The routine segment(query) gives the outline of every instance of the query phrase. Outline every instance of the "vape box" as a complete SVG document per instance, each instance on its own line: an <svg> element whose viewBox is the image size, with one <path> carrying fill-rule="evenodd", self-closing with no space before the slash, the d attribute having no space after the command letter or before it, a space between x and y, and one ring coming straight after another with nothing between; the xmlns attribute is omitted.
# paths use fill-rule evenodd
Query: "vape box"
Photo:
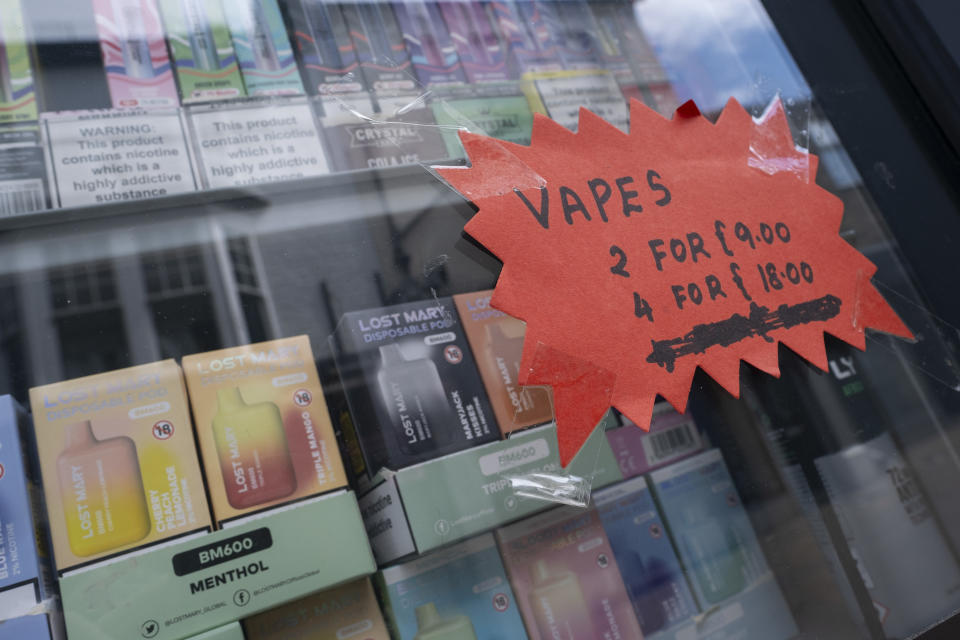
<svg viewBox="0 0 960 640"><path fill-rule="evenodd" d="M167 360L34 388L29 390L47 510L57 568L61 571L171 538L207 529L211 523L180 369L173 360Z"/></svg>
<svg viewBox="0 0 960 640"><path fill-rule="evenodd" d="M322 97L320 107L322 113L320 120L326 142L327 153L337 171L373 169L416 164L423 164L445 158L447 154L445 142L430 107L414 95L381 96L378 100L379 110L375 110L369 93Z"/></svg>
<svg viewBox="0 0 960 640"><path fill-rule="evenodd" d="M12 640L59 640L65 637L62 632L62 623L57 614L35 614L26 615L0 621L0 638L8 638Z"/></svg>
<svg viewBox="0 0 960 640"><path fill-rule="evenodd" d="M331 589L325 590L246 619L243 624L248 640L391 640L369 577L363 578Z"/></svg>
<svg viewBox="0 0 960 640"><path fill-rule="evenodd" d="M678 559L644 478L638 477L594 493L594 500L645 640L662 640L697 636L694 618L699 612Z"/></svg>
<svg viewBox="0 0 960 640"><path fill-rule="evenodd" d="M634 87L638 84L627 56L623 22L628 22L636 28L635 19L629 6L624 11L624 6L619 3L611 2L590 3L589 7L593 16L595 27L594 32L603 67L612 73L626 93L628 87Z"/></svg>
<svg viewBox="0 0 960 640"><path fill-rule="evenodd" d="M628 4L613 3L609 10L617 21L621 30L623 49L637 79L643 85L668 83L668 77L653 48L637 21L632 5Z"/></svg>
<svg viewBox="0 0 960 640"><path fill-rule="evenodd" d="M582 638L643 638L641 633L612 551L596 510L573 507L561 507L498 530L497 538L531 640L578 640Z"/></svg>
<svg viewBox="0 0 960 640"><path fill-rule="evenodd" d="M229 624L323 589L368 575L376 569L364 532L355 496L349 491L339 491L259 514L229 528L186 540L178 540L63 576L60 582L69 640L101 640L105 638L150 638L154 640L180 640L214 628L236 638L237 626Z"/></svg>
<svg viewBox="0 0 960 640"><path fill-rule="evenodd" d="M218 524L269 507L308 497L345 486L346 478L307 336L288 338L183 357L183 364L215 518Z"/></svg>
<svg viewBox="0 0 960 640"><path fill-rule="evenodd" d="M300 59L301 70L309 95L320 95L358 92L366 90L355 49L341 6L324 0L288 0L286 6Z"/></svg>
<svg viewBox="0 0 960 640"><path fill-rule="evenodd" d="M50 208L46 166L40 132L37 123L7 124L0 132L0 217L41 211Z"/></svg>
<svg viewBox="0 0 960 640"><path fill-rule="evenodd" d="M542 15L542 28L553 31L553 39L559 46L559 55L565 69L592 69L603 68L602 44L598 26L588 5L584 0L565 0L561 2L534 0L530 5Z"/></svg>
<svg viewBox="0 0 960 640"><path fill-rule="evenodd" d="M508 58L518 74L533 72L562 70L563 66L558 54L558 46L554 39L554 32L544 26L542 16L535 11L521 10L520 6L533 4L528 1L518 2L511 0L503 0L490 3L492 13L508 48Z"/></svg>
<svg viewBox="0 0 960 640"><path fill-rule="evenodd" d="M493 25L492 16L492 9L489 3L472 0L446 0L438 4L467 79L471 83L503 82L516 79L516 69L508 64L505 46L501 41Z"/></svg>
<svg viewBox="0 0 960 640"><path fill-rule="evenodd" d="M426 2L422 0L400 0L393 3L394 11L400 28L417 78L421 86L428 87L462 84L467 81L455 46L440 9L436 2Z"/></svg>
<svg viewBox="0 0 960 640"><path fill-rule="evenodd" d="M189 640L247 640L243 628L239 622L234 622L191 636Z"/></svg>
<svg viewBox="0 0 960 640"><path fill-rule="evenodd" d="M348 313L343 316L337 331L339 346L337 360L368 469L374 472L384 467L394 470L498 439L499 431L451 297L429 300Z"/></svg>
<svg viewBox="0 0 960 640"><path fill-rule="evenodd" d="M703 618L698 625L701 638L754 637L776 640L791 638L799 632L766 560L719 450L714 449L653 472L650 480L669 532L674 542L698 602Z"/></svg>
<svg viewBox="0 0 960 640"><path fill-rule="evenodd" d="M628 478L640 475L690 456L706 448L706 439L688 413L678 414L667 402L659 402L654 408L649 430L645 430L624 418L624 426L608 430L606 434L624 477Z"/></svg>
<svg viewBox="0 0 960 640"><path fill-rule="evenodd" d="M417 90L417 83L412 73L411 64L402 33L390 4L373 0L358 0L354 2L346 2L339 5L342 11L350 33L364 80L368 88L378 94L388 95L397 92L413 92Z"/></svg>
<svg viewBox="0 0 960 640"><path fill-rule="evenodd" d="M246 94L237 58L220 0L159 0L160 7L176 72L182 103L210 101L242 97Z"/></svg>
<svg viewBox="0 0 960 640"><path fill-rule="evenodd" d="M39 511L42 500L39 495L35 476L36 462L32 457L32 445L24 439L28 434L29 420L25 413L10 395L0 396L0 619L24 616L40 619L44 616L28 616L38 603L55 595L49 563L49 553L46 547L47 537ZM39 622L35 619L21 623L26 626Z"/></svg>
<svg viewBox="0 0 960 640"><path fill-rule="evenodd" d="M0 0L0 39L3 55L0 59L0 114L0 123L35 121L38 116L33 66L20 0Z"/></svg>
<svg viewBox="0 0 960 640"><path fill-rule="evenodd" d="M522 321L514 318L490 306L491 290L454 296L456 306L501 430L504 436L516 430L551 421L553 417L553 406L549 387L521 387L518 381L526 324Z"/></svg>
<svg viewBox="0 0 960 640"><path fill-rule="evenodd" d="M298 69L277 0L243 0L229 3L229 10L225 12L230 33L248 96L282 95L299 95L304 93Z"/></svg>
<svg viewBox="0 0 960 640"><path fill-rule="evenodd" d="M560 464L556 428L553 424L513 434L510 438L455 453L398 471L378 474L360 500L361 511L374 553L379 563L384 564L415 552L421 553L479 533L555 505L558 498L585 504L590 489L605 486L622 479L603 432L612 413L608 413L584 444L583 448L564 470ZM540 493L534 489L538 484L545 488Z"/></svg>
<svg viewBox="0 0 960 640"><path fill-rule="evenodd" d="M525 640L527 636L493 536L488 533L403 564L384 569L377 577L391 626L398 640Z"/></svg>
<svg viewBox="0 0 960 640"><path fill-rule="evenodd" d="M484 134L505 141L526 145L530 144L533 116L526 98L519 91L517 85L490 85L484 86L484 89L495 87L504 89L503 92L483 91L483 97L451 97L431 103L436 123L445 127L442 135L447 148L447 158L463 158L464 153L456 128L465 128L471 132Z"/></svg>
<svg viewBox="0 0 960 640"><path fill-rule="evenodd" d="M137 108L174 107L179 105L176 85L167 49L160 17L154 0L93 0L93 7L112 104L116 108Z"/></svg>

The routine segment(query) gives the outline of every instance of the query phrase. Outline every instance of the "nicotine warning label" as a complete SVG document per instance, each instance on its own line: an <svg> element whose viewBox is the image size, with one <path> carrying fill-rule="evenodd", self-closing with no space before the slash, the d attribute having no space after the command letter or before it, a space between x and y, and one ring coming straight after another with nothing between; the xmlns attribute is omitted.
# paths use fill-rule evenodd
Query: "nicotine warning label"
<svg viewBox="0 0 960 640"><path fill-rule="evenodd" d="M183 123L178 109L146 112L95 112L79 115L50 116L43 119L50 150L50 162L55 194L60 206L83 206L153 198L196 190L197 186L186 142Z"/></svg>
<svg viewBox="0 0 960 640"><path fill-rule="evenodd" d="M196 109L191 112L196 147L207 188L216 188L246 185L311 177L329 173L329 168L309 105L304 101L290 103L275 103L253 107Z"/></svg>

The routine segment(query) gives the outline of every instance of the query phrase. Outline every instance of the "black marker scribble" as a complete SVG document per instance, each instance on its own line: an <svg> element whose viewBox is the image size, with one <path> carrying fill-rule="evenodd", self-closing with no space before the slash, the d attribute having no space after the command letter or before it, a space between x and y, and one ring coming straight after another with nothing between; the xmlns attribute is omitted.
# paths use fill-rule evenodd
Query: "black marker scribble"
<svg viewBox="0 0 960 640"><path fill-rule="evenodd" d="M708 348L715 345L728 346L747 338L759 335L769 342L774 341L766 333L774 330L831 319L839 314L842 301L833 295L826 296L794 305L780 305L774 312L751 301L749 317L735 314L724 320L709 324L698 324L684 336L660 341L652 340L652 351L646 360L665 368L669 373L674 370L676 359L685 355L704 352Z"/></svg>

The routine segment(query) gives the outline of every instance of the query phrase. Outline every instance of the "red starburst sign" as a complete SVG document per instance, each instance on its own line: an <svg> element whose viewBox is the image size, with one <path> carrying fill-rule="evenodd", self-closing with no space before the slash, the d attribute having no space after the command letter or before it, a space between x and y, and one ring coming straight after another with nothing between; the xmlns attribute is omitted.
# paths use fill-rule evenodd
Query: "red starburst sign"
<svg viewBox="0 0 960 640"><path fill-rule="evenodd" d="M581 110L577 134L540 115L535 118L531 146L521 146L474 134L460 134L472 166L437 168L442 177L480 209L464 229L504 263L490 304L528 323L520 382L553 386L562 461L566 466L610 405L646 429L658 393L680 411L685 410L694 372L699 367L735 396L739 396L740 360L778 377L778 342L826 371L824 331L863 350L866 327L905 337L913 336L869 281L877 268L838 235L844 208L840 200L815 184L817 157L796 148L779 100L757 121L732 98L714 125L689 102L668 121L635 100L631 104L631 133L626 134L587 110Z"/></svg>

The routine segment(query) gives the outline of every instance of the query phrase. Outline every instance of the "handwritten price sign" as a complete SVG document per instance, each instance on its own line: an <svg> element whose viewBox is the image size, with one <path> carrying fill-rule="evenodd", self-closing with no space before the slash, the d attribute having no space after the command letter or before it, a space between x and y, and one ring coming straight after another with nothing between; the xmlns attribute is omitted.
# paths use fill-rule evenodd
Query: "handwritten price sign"
<svg viewBox="0 0 960 640"><path fill-rule="evenodd" d="M778 377L778 342L825 370L824 331L863 350L867 327L910 338L910 332L869 282L877 268L838 236L843 203L814 183L817 158L795 147L779 101L756 121L733 99L713 125L689 102L669 122L636 101L631 104L631 132L627 135L586 110L581 110L577 135L544 117L536 117L531 145L525 147L471 134L460 134L472 165L468 168L437 168L442 177L480 209L464 229L505 263L491 305L528 322L520 383L552 385L563 461L568 463L610 405L639 425L648 426L655 398L660 393L680 412L685 409L693 376L698 366L738 397L740 360Z"/></svg>

